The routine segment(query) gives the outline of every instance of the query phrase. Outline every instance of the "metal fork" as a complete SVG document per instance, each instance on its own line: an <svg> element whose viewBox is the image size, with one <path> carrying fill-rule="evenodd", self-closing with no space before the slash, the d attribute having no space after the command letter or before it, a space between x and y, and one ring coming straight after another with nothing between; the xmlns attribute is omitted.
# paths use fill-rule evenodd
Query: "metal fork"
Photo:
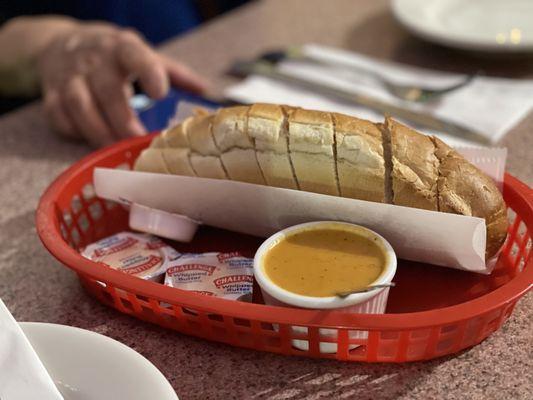
<svg viewBox="0 0 533 400"><path fill-rule="evenodd" d="M391 94L396 97L403 100L420 103L435 100L446 94L468 85L478 74L471 74L465 77L462 81L446 87L440 88L433 88L420 86L399 84L391 81L381 74L363 67L355 65L351 63L346 63L340 60L330 60L313 57L304 53L300 47L289 47L288 49L268 52L258 57L258 60L267 61L274 64L284 60L291 60L304 61L336 67L341 67L352 72L355 72L369 76L376 80L380 84Z"/></svg>

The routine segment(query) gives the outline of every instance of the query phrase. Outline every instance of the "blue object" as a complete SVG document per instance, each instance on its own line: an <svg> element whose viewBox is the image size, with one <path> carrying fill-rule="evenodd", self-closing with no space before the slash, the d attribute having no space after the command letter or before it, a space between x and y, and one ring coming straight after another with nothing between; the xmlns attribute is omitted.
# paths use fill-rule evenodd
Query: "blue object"
<svg viewBox="0 0 533 400"><path fill-rule="evenodd" d="M177 102L184 100L211 107L219 107L220 105L216 103L199 96L175 89L171 89L168 95L165 99L156 101L150 99L142 94L136 95L131 99L130 104L137 112L141 121L149 132L161 130L166 127L170 118L175 114Z"/></svg>

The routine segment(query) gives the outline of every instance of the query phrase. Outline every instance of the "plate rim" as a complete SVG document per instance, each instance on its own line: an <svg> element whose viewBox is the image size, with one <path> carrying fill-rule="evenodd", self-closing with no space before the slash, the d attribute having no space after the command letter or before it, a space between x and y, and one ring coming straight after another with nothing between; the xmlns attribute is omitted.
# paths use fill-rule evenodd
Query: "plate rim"
<svg viewBox="0 0 533 400"><path fill-rule="evenodd" d="M169 391L169 395L173 394L175 400L179 400L179 397L170 383L163 373L149 360L144 356L135 350L123 343L115 339L100 333L92 331L91 330L69 325L55 323L34 321L22 321L17 322L26 336L28 327L30 330L34 327L40 327L45 328L48 330L60 330L70 332L77 332L78 334L87 335L99 338L97 339L107 341L114 346L119 348L124 351L134 353L136 357L144 363L146 367L151 368L153 373L158 376L158 378L163 386L167 386ZM32 340L27 336L29 342L33 346ZM44 360L42 364L46 367ZM34 348L34 351L38 354Z"/></svg>
<svg viewBox="0 0 533 400"><path fill-rule="evenodd" d="M390 4L393 15L397 22L414 35L422 39L445 46L465 50L495 53L528 53L533 52L533 39L515 44L511 45L507 43L501 44L491 41L463 37L459 34L451 35L444 35L437 30L433 29L427 24L421 23L417 18L413 18L408 15L406 6L408 2L412 2L412 0L392 0ZM437 0L415 0L419 7L427 7L435 3Z"/></svg>

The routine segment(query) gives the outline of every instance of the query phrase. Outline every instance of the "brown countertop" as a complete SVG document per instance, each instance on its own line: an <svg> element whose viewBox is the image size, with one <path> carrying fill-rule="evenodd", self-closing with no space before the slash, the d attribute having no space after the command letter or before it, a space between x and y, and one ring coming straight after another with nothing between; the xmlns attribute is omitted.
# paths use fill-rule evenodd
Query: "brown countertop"
<svg viewBox="0 0 533 400"><path fill-rule="evenodd" d="M346 363L281 356L235 348L186 336L138 321L103 306L85 293L78 283L76 276L53 259L42 246L35 232L34 213L40 194L53 179L70 164L91 150L86 145L60 141L46 126L39 103L0 117L0 295L17 319L23 321L43 321L77 326L108 335L134 348L154 363L171 382L181 399L342 399L533 399L533 320L532 316L533 298L531 293L519 302L512 317L501 329L479 345L453 356L430 361L400 365ZM213 95L230 81L219 76L233 59L250 57L266 49L295 43L314 42L343 47L380 57L419 65L465 71L477 68L485 60L420 42L407 34L393 21L384 1L271 1L251 4L165 45L163 50L189 63L214 81ZM531 185L533 181L533 113L504 137L503 144L509 148L509 171ZM488 73L516 77L533 77L532 59L519 59L512 63L494 59Z"/></svg>

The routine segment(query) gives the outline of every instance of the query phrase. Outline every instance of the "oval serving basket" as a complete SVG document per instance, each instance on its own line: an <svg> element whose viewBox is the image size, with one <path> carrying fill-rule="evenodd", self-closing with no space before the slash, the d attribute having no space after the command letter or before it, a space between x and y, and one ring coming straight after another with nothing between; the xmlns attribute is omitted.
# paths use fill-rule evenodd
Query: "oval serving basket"
<svg viewBox="0 0 533 400"><path fill-rule="evenodd" d="M288 355L301 355L351 361L382 362L400 362L431 359L453 353L477 344L494 332L509 318L518 299L531 288L533 280L532 234L533 230L533 192L529 187L510 175L505 175L504 196L509 208L510 227L508 237L492 274L487 276L400 260L396 280L397 286L391 290L386 315L353 314L276 307L263 305L259 290L254 287L254 303L244 303L209 297L142 280L95 263L81 256L77 249L108 235L128 229L128 213L121 205L96 198L92 184L94 167L129 168L139 153L151 141L150 136L126 140L94 153L76 163L55 180L41 198L36 217L38 233L46 248L63 264L76 272L84 288L102 302L126 314L187 334L236 346ZM263 239L207 227L201 229L192 243L185 246L175 244L179 251L241 251L250 257ZM336 353L321 353L321 343L336 343ZM293 339L306 344L307 350L301 350L292 346Z"/></svg>

